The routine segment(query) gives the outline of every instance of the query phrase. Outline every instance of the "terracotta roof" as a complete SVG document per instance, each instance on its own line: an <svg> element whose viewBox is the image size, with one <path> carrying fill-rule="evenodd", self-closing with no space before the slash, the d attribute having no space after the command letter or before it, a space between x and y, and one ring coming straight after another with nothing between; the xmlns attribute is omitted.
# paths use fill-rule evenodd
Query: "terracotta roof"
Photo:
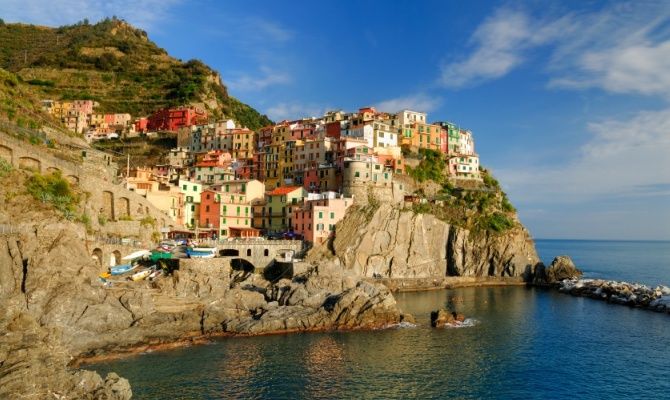
<svg viewBox="0 0 670 400"><path fill-rule="evenodd" d="M301 186L282 186L284 187L279 187L267 193L269 195L285 195L302 188Z"/></svg>

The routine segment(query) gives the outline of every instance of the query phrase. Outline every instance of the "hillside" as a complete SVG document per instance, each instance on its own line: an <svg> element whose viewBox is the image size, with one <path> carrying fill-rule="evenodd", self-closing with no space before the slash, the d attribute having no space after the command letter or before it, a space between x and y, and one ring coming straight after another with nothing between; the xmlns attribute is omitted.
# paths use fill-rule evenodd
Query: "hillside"
<svg viewBox="0 0 670 400"><path fill-rule="evenodd" d="M41 97L56 99L92 99L100 102L100 112L126 112L136 116L146 115L159 108L184 104L203 104L214 117L228 116L253 129L269 124L270 120L252 108L229 95L217 72L198 60L183 62L172 57L150 40L145 32L117 19L106 19L94 25L83 23L55 28L22 24L0 24L0 67L15 73L25 82L34 87Z"/></svg>

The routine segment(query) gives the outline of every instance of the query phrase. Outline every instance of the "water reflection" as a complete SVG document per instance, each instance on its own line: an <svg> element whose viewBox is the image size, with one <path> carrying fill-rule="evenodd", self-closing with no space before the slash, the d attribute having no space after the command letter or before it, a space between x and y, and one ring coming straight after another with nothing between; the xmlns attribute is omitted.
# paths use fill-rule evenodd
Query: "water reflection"
<svg viewBox="0 0 670 400"><path fill-rule="evenodd" d="M311 341L310 345L305 349L303 357L307 372L307 384L303 393L304 397L309 398L335 398L341 390L338 384L347 373L345 363L346 358L343 343L330 336L320 336L318 339Z"/></svg>
<svg viewBox="0 0 670 400"><path fill-rule="evenodd" d="M417 328L362 332L344 332L278 335L264 337L225 339L212 345L154 354L98 365L95 369L104 374L113 370L130 379L137 399L307 398L556 398L663 397L670 393L670 382L666 379L670 372L668 343L670 338L666 315L645 312L545 291L515 287L494 288L470 288L419 293L400 293L397 297L399 305L417 318ZM434 329L429 326L430 311L450 305L460 312L479 321L475 326L461 329Z"/></svg>

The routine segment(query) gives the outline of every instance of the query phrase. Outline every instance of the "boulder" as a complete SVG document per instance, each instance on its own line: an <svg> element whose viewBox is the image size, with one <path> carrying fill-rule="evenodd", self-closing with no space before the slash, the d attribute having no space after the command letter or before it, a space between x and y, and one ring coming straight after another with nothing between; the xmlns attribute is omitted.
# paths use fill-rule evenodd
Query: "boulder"
<svg viewBox="0 0 670 400"><path fill-rule="evenodd" d="M563 255L555 257L550 266L546 270L546 283L552 284L560 282L566 279L579 279L583 274L582 270L577 269L575 265L569 256Z"/></svg>
<svg viewBox="0 0 670 400"><path fill-rule="evenodd" d="M453 324L455 321L455 319L452 312L445 309L439 309L431 312L431 326L437 328L443 327L446 325Z"/></svg>

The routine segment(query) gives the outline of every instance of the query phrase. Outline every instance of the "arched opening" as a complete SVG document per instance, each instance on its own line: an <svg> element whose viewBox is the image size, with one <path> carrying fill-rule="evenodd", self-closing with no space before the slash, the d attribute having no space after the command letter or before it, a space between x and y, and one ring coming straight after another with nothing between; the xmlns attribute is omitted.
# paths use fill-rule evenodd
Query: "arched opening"
<svg viewBox="0 0 670 400"><path fill-rule="evenodd" d="M269 249L266 248L265 250L264 248L263 255L266 257L270 256L269 255Z"/></svg>
<svg viewBox="0 0 670 400"><path fill-rule="evenodd" d="M251 257L252 251L251 249L247 249L246 252L247 257Z"/></svg>
<svg viewBox="0 0 670 400"><path fill-rule="evenodd" d="M59 173L62 171L58 168L54 167L47 167L46 172L49 173Z"/></svg>
<svg viewBox="0 0 670 400"><path fill-rule="evenodd" d="M232 270L236 271L253 272L255 269L254 265L250 262L244 259L240 258L235 258L231 260L231 266Z"/></svg>
<svg viewBox="0 0 670 400"><path fill-rule="evenodd" d="M30 157L20 157L19 160L19 168L23 169L34 170L40 172L41 170L41 162L37 159Z"/></svg>
<svg viewBox="0 0 670 400"><path fill-rule="evenodd" d="M115 219L114 206L114 194L109 191L103 191L102 195L103 199L103 206L101 211L103 215L107 217L108 220L112 221Z"/></svg>
<svg viewBox="0 0 670 400"><path fill-rule="evenodd" d="M219 251L219 256L224 257L228 257L235 256L235 257L239 256L239 250L233 249L223 249Z"/></svg>
<svg viewBox="0 0 670 400"><path fill-rule="evenodd" d="M79 177L75 175L67 175L66 178L71 184L78 184L79 182Z"/></svg>
<svg viewBox="0 0 670 400"><path fill-rule="evenodd" d="M114 250L111 255L110 258L110 266L115 266L121 264L121 260L122 256L119 250Z"/></svg>
<svg viewBox="0 0 670 400"><path fill-rule="evenodd" d="M0 145L0 159L4 159L7 163L12 164L13 164L13 150L9 147L2 145Z"/></svg>
<svg viewBox="0 0 670 400"><path fill-rule="evenodd" d="M93 259L101 266L102 266L103 258L103 253L101 249L99 248L95 248L92 253L92 259Z"/></svg>
<svg viewBox="0 0 670 400"><path fill-rule="evenodd" d="M118 206L119 204L118 211L120 216L125 217L123 216L129 217L131 216L130 203L129 199L126 197L121 197L120 196Z"/></svg>

